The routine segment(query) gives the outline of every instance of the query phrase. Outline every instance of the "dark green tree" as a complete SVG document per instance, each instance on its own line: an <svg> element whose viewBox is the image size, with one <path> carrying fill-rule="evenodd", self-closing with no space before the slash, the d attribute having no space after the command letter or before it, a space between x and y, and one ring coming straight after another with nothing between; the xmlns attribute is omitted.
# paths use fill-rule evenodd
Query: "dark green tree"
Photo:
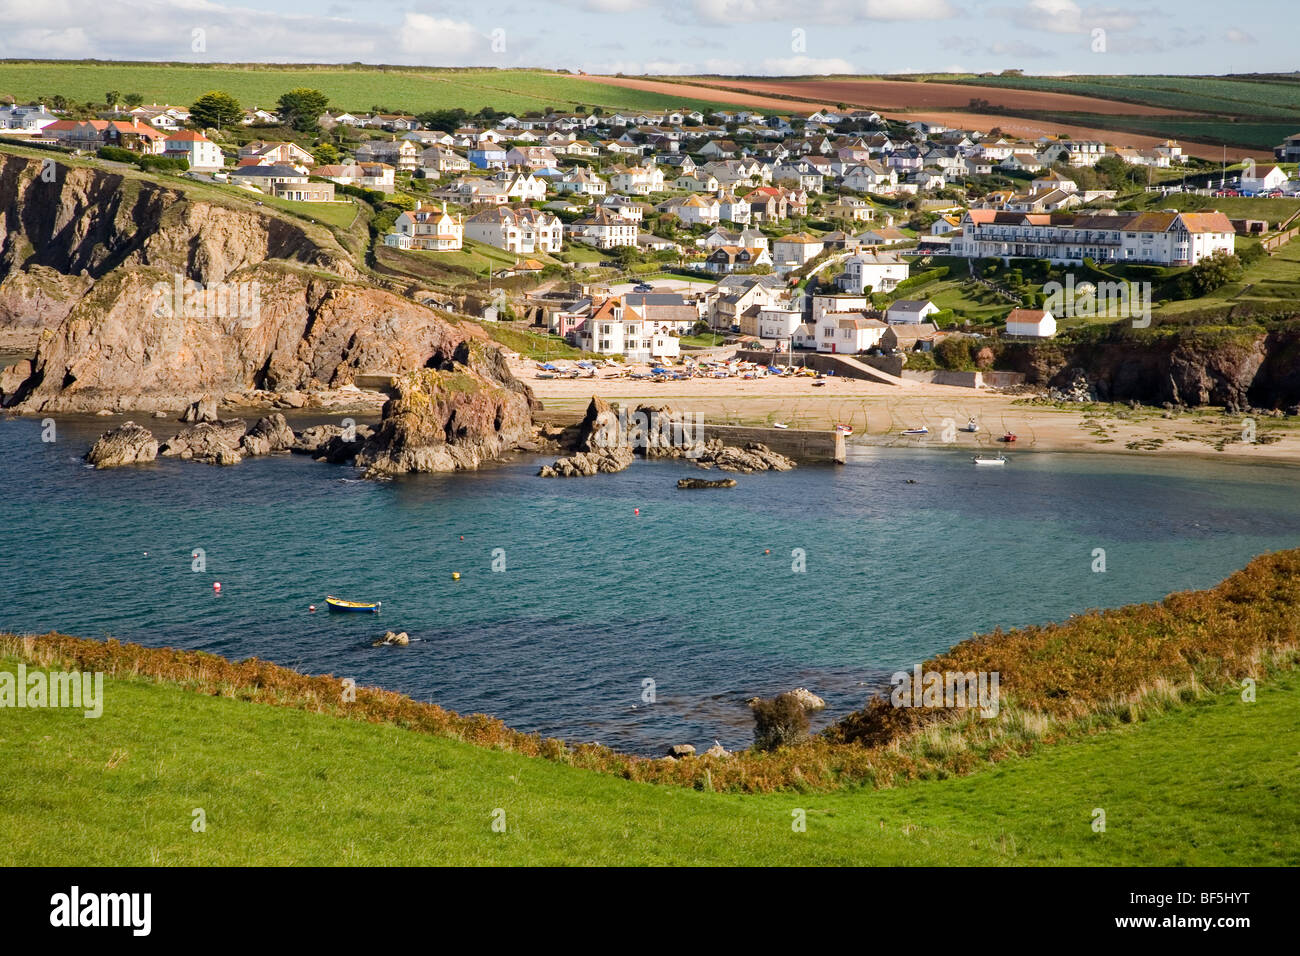
<svg viewBox="0 0 1300 956"><path fill-rule="evenodd" d="M328 97L318 90L307 88L296 88L287 92L280 97L277 104L278 110L284 122L300 132L314 132L317 128L319 119L328 106Z"/></svg>
<svg viewBox="0 0 1300 956"><path fill-rule="evenodd" d="M190 107L190 118L192 123L199 128L214 128L219 130L226 126L239 122L244 113L239 102L226 92L217 89L206 93L197 99Z"/></svg>

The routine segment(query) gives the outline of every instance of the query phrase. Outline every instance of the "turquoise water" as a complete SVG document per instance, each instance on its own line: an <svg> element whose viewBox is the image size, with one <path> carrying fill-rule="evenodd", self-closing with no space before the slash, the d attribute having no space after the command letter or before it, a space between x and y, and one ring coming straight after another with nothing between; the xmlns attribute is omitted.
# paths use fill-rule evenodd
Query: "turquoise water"
<svg viewBox="0 0 1300 956"><path fill-rule="evenodd" d="M401 691L464 712L488 712L521 729L655 754L670 742L745 747L752 729L744 699L805 685L828 700L828 715L847 713L887 676L980 631L1058 620L1087 609L1158 599L1171 591L1212 585L1262 551L1300 546L1300 502L1293 468L1278 466L1038 453L1015 454L1005 469L975 469L965 453L885 449L856 451L848 465L743 477L732 491L677 491L677 477L702 474L691 465L639 462L623 474L585 479L538 479L534 458L468 474L361 483L351 470L286 455L222 468L172 461L100 473L79 460L105 422L61 423L58 442L42 444L37 420L0 422L1 628L29 633L51 630L264 658L311 673L329 673ZM384 602L380 618L307 612L327 594ZM373 648L369 642L386 628L410 632L412 646ZM1091 571L1095 548L1105 548L1107 573ZM792 571L792 549L806 552L806 572ZM206 571L190 570L196 547L206 552ZM641 701L645 679L655 681L655 704ZM493 572L493 549L503 549L505 570Z"/></svg>

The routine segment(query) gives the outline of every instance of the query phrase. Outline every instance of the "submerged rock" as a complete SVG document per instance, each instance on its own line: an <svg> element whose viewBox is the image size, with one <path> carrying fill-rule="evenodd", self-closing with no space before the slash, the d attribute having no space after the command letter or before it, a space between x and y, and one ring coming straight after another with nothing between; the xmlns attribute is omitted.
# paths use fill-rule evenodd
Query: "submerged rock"
<svg viewBox="0 0 1300 956"><path fill-rule="evenodd" d="M85 460L99 469L156 460L159 444L149 430L128 421L119 427L102 434L85 456Z"/></svg>
<svg viewBox="0 0 1300 956"><path fill-rule="evenodd" d="M727 488L735 487L737 482L731 478L715 480L683 478L678 480L677 485L678 489L694 489Z"/></svg>
<svg viewBox="0 0 1300 956"><path fill-rule="evenodd" d="M600 473L617 473L627 468L634 461L635 455L629 448L611 447L591 451L579 452L571 456L558 459L553 465L542 467L537 474L542 477L568 477L593 476Z"/></svg>
<svg viewBox="0 0 1300 956"><path fill-rule="evenodd" d="M375 647L384 646L405 646L409 645L410 641L409 635L405 631L401 632L394 632L390 630L385 632L383 636L371 645Z"/></svg>

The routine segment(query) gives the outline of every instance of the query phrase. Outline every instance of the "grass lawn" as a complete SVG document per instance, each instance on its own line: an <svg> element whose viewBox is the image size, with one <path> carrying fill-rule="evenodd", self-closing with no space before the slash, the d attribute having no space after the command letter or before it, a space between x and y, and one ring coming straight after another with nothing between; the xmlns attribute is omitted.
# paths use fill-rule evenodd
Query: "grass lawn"
<svg viewBox="0 0 1300 956"><path fill-rule="evenodd" d="M418 864L969 864L1296 865L1300 860L1300 676L1289 674L1278 684L1261 685L1256 704L1232 694L1187 705L1125 729L1040 749L1032 756L981 768L968 777L925 781L891 790L810 794L732 795L642 784L391 727L201 694L139 680L106 679L104 714L92 721L69 709L4 710L0 735L0 826L7 835L0 857L3 865ZM1106 811L1106 832L1091 830L1095 807ZM190 829L196 807L206 814L206 832ZM791 830L796 810L806 812L807 833ZM504 810L505 833L491 829L495 810Z"/></svg>
<svg viewBox="0 0 1300 956"><path fill-rule="evenodd" d="M356 219L358 212L358 204L350 198L344 201L331 203L311 203L291 201L268 195L259 196L249 193L255 200L259 199L266 204L292 213L300 217L326 224L345 231L350 228Z"/></svg>

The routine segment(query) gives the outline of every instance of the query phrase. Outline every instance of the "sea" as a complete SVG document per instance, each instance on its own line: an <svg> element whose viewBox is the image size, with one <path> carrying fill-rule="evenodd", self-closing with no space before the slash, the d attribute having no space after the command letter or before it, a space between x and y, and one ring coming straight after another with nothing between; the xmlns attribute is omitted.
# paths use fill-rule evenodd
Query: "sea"
<svg viewBox="0 0 1300 956"><path fill-rule="evenodd" d="M846 714L889 685L889 676L980 632L1065 620L1090 609L1159 600L1171 592L1213 585L1260 553L1300 546L1300 495L1294 466L1207 459L1014 451L1004 467L974 467L968 453L946 449L853 448L846 465L807 465L785 473L739 475L732 489L678 491L677 478L708 475L686 462L637 462L622 474L570 479L539 479L540 458L528 456L473 472L366 482L352 469L285 454L222 467L172 460L96 472L81 460L95 436L116 420L59 420L52 435L38 418L0 420L0 629L23 633L59 632L268 660L311 674L333 674L463 712L491 714L522 730L654 756L674 744L744 748L753 741L748 699L804 686L827 701L821 722ZM379 615L327 614L325 595L383 603ZM387 630L408 632L410 646L371 646Z"/></svg>

